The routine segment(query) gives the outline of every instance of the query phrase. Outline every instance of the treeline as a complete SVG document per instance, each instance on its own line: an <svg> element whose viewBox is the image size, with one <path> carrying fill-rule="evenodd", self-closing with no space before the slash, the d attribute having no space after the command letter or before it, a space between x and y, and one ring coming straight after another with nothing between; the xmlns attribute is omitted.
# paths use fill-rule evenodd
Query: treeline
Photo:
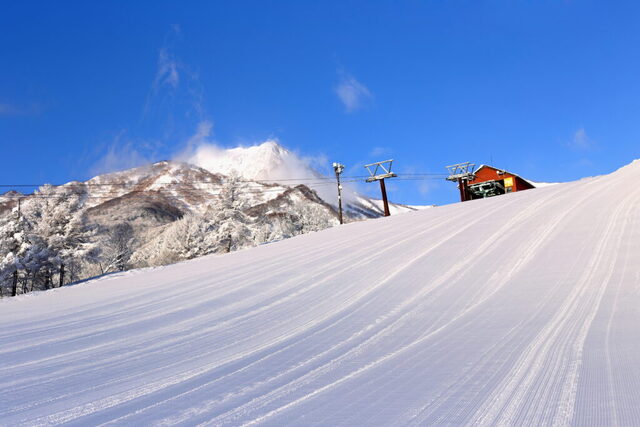
<svg viewBox="0 0 640 427"><path fill-rule="evenodd" d="M10 280L11 294L49 288L55 284L59 286L76 279L80 264L97 256L97 247L90 239L92 231L83 221L82 208L86 195L81 191L69 191L64 198L59 197L59 193L51 186L40 187L34 196L0 220L0 279L2 295L7 295L6 282Z"/></svg>
<svg viewBox="0 0 640 427"><path fill-rule="evenodd" d="M336 217L323 206L312 203L294 203L276 212L255 210L239 188L240 183L238 177L229 177L219 193L200 213L190 213L152 233L138 233L130 223L122 222L108 225L91 223L87 220L86 207L89 195L80 185L71 188L44 186L37 190L32 197L25 198L22 204L0 218L0 297L48 289L102 274L139 267L164 265L213 253L224 253L251 246L325 228L336 224Z"/></svg>

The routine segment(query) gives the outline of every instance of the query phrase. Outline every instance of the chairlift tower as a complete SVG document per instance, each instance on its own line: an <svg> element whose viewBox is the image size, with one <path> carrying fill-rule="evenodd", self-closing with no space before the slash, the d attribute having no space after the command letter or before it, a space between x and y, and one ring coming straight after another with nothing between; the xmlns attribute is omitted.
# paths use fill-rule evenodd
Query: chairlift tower
<svg viewBox="0 0 640 427"><path fill-rule="evenodd" d="M343 217L342 204L341 193L342 187L340 181L340 175L344 170L345 166L342 164L334 162L333 166L337 181L338 194L338 198L339 218L340 224L343 224Z"/></svg>
<svg viewBox="0 0 640 427"><path fill-rule="evenodd" d="M475 178L474 170L476 165L469 162L462 163L448 166L445 167L449 170L449 176L445 179L453 182L457 182L460 192L461 203L465 201L470 200L468 190L467 183Z"/></svg>
<svg viewBox="0 0 640 427"><path fill-rule="evenodd" d="M387 178L397 177L396 174L391 172L391 170L393 159L369 164L364 166L368 171L370 175L366 180L366 182L380 181L380 184L384 207L384 216L390 216L390 214L384 179Z"/></svg>

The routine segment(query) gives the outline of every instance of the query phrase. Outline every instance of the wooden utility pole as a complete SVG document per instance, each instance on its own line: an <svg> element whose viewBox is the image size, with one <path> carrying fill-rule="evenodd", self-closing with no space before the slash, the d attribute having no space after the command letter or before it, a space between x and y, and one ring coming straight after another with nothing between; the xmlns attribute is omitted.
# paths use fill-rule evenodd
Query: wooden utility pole
<svg viewBox="0 0 640 427"><path fill-rule="evenodd" d="M12 296L16 296L17 294L18 275L18 274L17 270L13 272L12 292Z"/></svg>
<svg viewBox="0 0 640 427"><path fill-rule="evenodd" d="M334 162L333 165L337 181L338 197L338 208L339 218L340 224L343 224L343 217L342 204L341 193L342 187L340 181L340 175L343 171L345 166L339 163Z"/></svg>
<svg viewBox="0 0 640 427"><path fill-rule="evenodd" d="M65 266L64 263L61 263L60 267L59 280L59 287L62 287L64 283Z"/></svg>
<svg viewBox="0 0 640 427"><path fill-rule="evenodd" d="M380 181L381 190L384 208L384 216L390 216L390 213L384 180L386 178L390 178L398 176L390 171L391 170L393 159L366 165L365 166L371 176L365 181L367 182Z"/></svg>

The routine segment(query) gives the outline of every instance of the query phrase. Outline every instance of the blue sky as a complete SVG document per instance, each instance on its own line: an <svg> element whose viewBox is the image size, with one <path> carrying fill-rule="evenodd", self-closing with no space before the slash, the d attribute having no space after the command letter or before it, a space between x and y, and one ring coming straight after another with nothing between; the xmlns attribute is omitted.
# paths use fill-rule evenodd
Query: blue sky
<svg viewBox="0 0 640 427"><path fill-rule="evenodd" d="M468 161L493 164L537 181L565 181L612 171L640 157L640 25L640 6L637 2L593 1L369 1L85 2L4 2L0 19L0 103L1 183L58 183L90 177L96 171L169 158L178 153L203 122L212 122L215 142L228 147L276 138L286 147L304 155L345 163L353 174L360 174L361 163L393 157L399 173L442 173L446 164ZM418 204L455 202L456 186L440 180L390 182L393 201Z"/></svg>

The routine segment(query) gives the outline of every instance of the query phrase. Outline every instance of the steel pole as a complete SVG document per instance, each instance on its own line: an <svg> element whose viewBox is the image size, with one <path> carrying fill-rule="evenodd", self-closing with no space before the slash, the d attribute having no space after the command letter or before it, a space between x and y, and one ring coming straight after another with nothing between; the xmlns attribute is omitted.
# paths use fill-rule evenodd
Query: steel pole
<svg viewBox="0 0 640 427"><path fill-rule="evenodd" d="M340 175L341 174L336 171L336 175L338 188L338 205L339 209L338 210L339 214L339 218L340 224L343 224L343 214L342 207L341 190Z"/></svg>
<svg viewBox="0 0 640 427"><path fill-rule="evenodd" d="M460 201L463 202L464 202L466 198L465 191L465 187L462 178L458 178L458 183L460 195Z"/></svg>
<svg viewBox="0 0 640 427"><path fill-rule="evenodd" d="M380 184L381 190L384 206L384 216L390 216L390 214L387 196L386 189L384 181L384 179L380 179Z"/></svg>

